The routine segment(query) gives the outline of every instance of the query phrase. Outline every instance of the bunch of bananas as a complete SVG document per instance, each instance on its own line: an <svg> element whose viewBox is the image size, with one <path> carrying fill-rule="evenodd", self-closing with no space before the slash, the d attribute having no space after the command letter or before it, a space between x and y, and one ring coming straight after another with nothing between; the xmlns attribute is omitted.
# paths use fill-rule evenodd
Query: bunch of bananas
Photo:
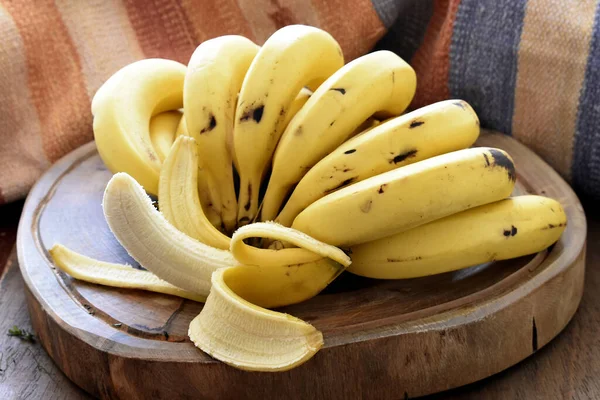
<svg viewBox="0 0 600 400"><path fill-rule="evenodd" d="M416 73L403 59L388 51L376 51L344 65L343 53L331 34L313 27L297 25L279 29L260 47L242 36L225 36L206 41L195 50L187 66L165 59L148 59L130 64L113 75L96 93L92 105L97 150L114 175L106 187L102 206L108 225L121 244L147 271L94 260L58 244L49 250L57 266L75 278L106 285L151 290L206 302L202 311L190 324L189 337L200 349L230 365L247 370L278 371L295 367L313 356L323 344L322 334L307 322L267 309L298 303L316 295L344 270L370 278L395 279L419 277L539 252L558 240L566 225L566 216L558 201L538 196L510 197L517 179L514 164L508 153L496 148L471 148L479 134L479 119L471 107L461 99L444 101L404 114L416 90ZM158 195L158 212L147 194Z"/></svg>

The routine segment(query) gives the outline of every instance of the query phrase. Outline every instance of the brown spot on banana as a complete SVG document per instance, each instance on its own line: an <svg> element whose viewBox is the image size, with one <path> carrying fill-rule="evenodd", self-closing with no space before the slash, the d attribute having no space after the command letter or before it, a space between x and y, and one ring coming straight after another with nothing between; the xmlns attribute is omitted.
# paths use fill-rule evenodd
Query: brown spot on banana
<svg viewBox="0 0 600 400"><path fill-rule="evenodd" d="M516 181L516 172L514 164L508 156L504 153L496 149L490 149L489 151L493 159L492 167L497 166L506 169L509 179L514 182Z"/></svg>
<svg viewBox="0 0 600 400"><path fill-rule="evenodd" d="M385 189L387 186L387 184L383 184L379 187L378 192L379 194L383 194L385 190Z"/></svg>
<svg viewBox="0 0 600 400"><path fill-rule="evenodd" d="M397 155L391 159L389 161L390 164L397 164L409 158L415 157L414 156L419 152L415 149L402 153Z"/></svg>
<svg viewBox="0 0 600 400"><path fill-rule="evenodd" d="M511 227L511 229L503 230L503 235L508 238L509 237L514 236L517 234L518 230L513 224Z"/></svg>
<svg viewBox="0 0 600 400"><path fill-rule="evenodd" d="M256 123L260 123L261 120L264 112L264 105L260 105L260 106L247 110L240 118L240 122L248 121L249 119L253 119Z"/></svg>
<svg viewBox="0 0 600 400"><path fill-rule="evenodd" d="M329 90L334 91L336 91L342 94L343 95L347 94L346 93L346 90L343 88L332 88Z"/></svg>
<svg viewBox="0 0 600 400"><path fill-rule="evenodd" d="M356 149L350 149L352 150L348 150L343 153L347 155L349 154L353 154L352 153L356 152Z"/></svg>
<svg viewBox="0 0 600 400"><path fill-rule="evenodd" d="M371 211L373 201L371 200L373 199L368 199L367 201L363 203L360 207L360 209L363 213L367 213Z"/></svg>
<svg viewBox="0 0 600 400"><path fill-rule="evenodd" d="M324 194L328 194L333 192L341 188L351 184L355 181L356 181L358 177L352 177L345 180L339 184L334 187L331 188L324 191Z"/></svg>
<svg viewBox="0 0 600 400"><path fill-rule="evenodd" d="M217 122L215 116L211 113L210 112L209 121L209 125L201 130L200 132L201 134L212 131L217 125Z"/></svg>
<svg viewBox="0 0 600 400"><path fill-rule="evenodd" d="M423 258L420 256L414 256L416 257L411 257L402 259L398 258L387 258L387 262L394 263L402 262L415 261L421 260Z"/></svg>
<svg viewBox="0 0 600 400"><path fill-rule="evenodd" d="M490 166L490 162L488 157L487 154L483 153L485 154L483 154L485 159L486 165L487 166L489 167Z"/></svg>
<svg viewBox="0 0 600 400"><path fill-rule="evenodd" d="M420 126L426 123L423 121L415 120L411 122L409 126L409 129L412 129Z"/></svg>

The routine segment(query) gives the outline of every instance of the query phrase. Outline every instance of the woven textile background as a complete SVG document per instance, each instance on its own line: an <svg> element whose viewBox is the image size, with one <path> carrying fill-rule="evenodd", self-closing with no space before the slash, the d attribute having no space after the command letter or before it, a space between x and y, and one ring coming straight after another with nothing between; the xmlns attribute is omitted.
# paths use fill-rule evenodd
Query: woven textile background
<svg viewBox="0 0 600 400"><path fill-rule="evenodd" d="M288 24L301 23L326 28L340 43L348 61L375 48L387 48L395 51L414 66L418 75L418 89L413 108L446 98L462 98L472 104L480 116L483 126L510 134L531 147L571 182L580 194L600 200L600 21L597 0L195 0L28 0L0 0L0 203L22 198L42 172L61 156L92 139L90 103L95 91L116 70L133 61L148 57L164 57L186 63L196 46L205 39L225 34L242 34L261 44L275 30Z"/></svg>

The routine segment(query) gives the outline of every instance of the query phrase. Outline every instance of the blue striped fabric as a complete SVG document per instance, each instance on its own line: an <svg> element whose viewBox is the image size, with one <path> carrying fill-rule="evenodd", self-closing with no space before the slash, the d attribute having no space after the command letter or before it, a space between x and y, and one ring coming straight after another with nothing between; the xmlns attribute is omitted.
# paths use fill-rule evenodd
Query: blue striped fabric
<svg viewBox="0 0 600 400"><path fill-rule="evenodd" d="M600 78L600 6L599 4L595 17L592 40L590 47L584 83L581 94L575 139L572 168L572 179L574 187L587 196L600 200Z"/></svg>
<svg viewBox="0 0 600 400"><path fill-rule="evenodd" d="M421 44L424 35L433 11L434 6L433 1L425 0L417 0L405 6L398 17L390 28L388 33L378 42L374 50L391 50L395 52L406 61L410 61L412 57ZM381 2L374 0L373 5Z"/></svg>
<svg viewBox="0 0 600 400"><path fill-rule="evenodd" d="M451 97L464 99L470 103L479 115L483 126L495 129L508 134L511 134L515 86L517 71L518 49L527 0L516 0L509 2L493 0L463 0L458 8L450 50L450 62L449 85Z"/></svg>

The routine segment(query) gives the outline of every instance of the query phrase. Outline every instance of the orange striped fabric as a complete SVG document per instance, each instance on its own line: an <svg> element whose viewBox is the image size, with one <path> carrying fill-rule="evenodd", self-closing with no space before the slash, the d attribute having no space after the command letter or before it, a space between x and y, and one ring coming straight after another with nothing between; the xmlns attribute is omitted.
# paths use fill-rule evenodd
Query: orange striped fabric
<svg viewBox="0 0 600 400"><path fill-rule="evenodd" d="M186 63L197 45L207 39L226 34L241 34L261 44L277 29L285 25L299 23L321 27L329 31L341 44L347 61L368 52L383 35L386 30L370 0L202 0L149 0L56 0L22 1L0 0L0 131L0 203L23 197L34 182L49 165L67 152L93 139L90 101L97 89L110 75L123 66L141 58L158 57L172 59Z"/></svg>
<svg viewBox="0 0 600 400"><path fill-rule="evenodd" d="M587 1L575 2L569 7L562 7L562 0L528 0L521 37L518 65L518 72L515 93L515 104L512 125L512 135L526 144L549 162L566 178L570 178L573 155L573 138L576 128L580 95L586 70L587 60L582 57L573 57L572 54L587 54L591 41L597 1ZM565 20L579 22L576 24L563 23Z"/></svg>
<svg viewBox="0 0 600 400"><path fill-rule="evenodd" d="M448 85L450 48L456 14L460 0L439 0L434 3L434 10L423 39L423 43L412 58L411 62L417 73L418 90L410 108L417 108L451 97Z"/></svg>

